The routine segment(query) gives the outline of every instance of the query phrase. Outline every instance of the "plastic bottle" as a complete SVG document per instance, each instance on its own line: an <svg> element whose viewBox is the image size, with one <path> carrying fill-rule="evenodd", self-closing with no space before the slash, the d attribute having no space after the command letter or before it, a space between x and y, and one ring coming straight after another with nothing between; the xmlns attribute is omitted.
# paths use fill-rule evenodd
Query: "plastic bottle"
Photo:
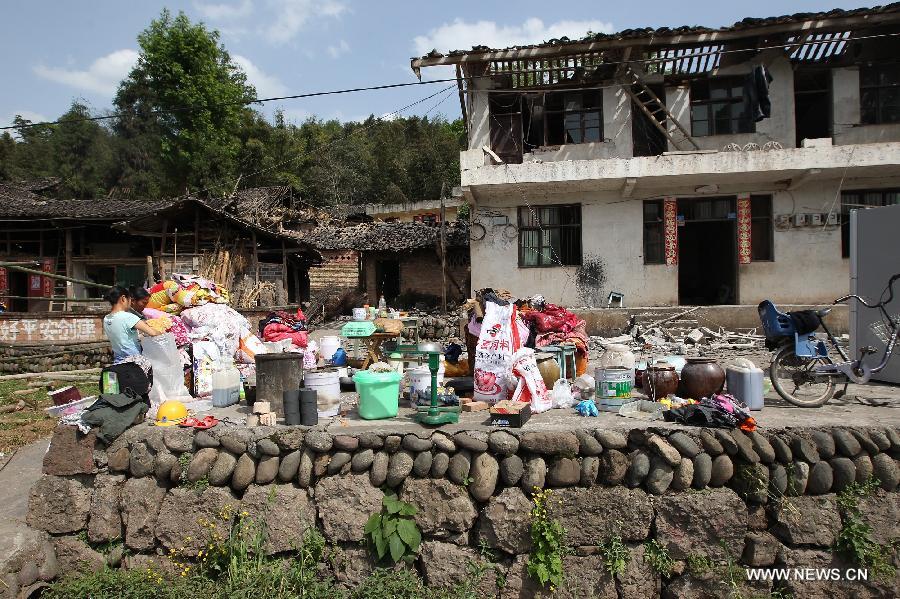
<svg viewBox="0 0 900 599"><path fill-rule="evenodd" d="M118 394L120 390L116 372L107 370L103 374L103 393L114 394Z"/></svg>
<svg viewBox="0 0 900 599"><path fill-rule="evenodd" d="M378 306L379 317L387 317L387 304L385 299L382 294L379 299Z"/></svg>

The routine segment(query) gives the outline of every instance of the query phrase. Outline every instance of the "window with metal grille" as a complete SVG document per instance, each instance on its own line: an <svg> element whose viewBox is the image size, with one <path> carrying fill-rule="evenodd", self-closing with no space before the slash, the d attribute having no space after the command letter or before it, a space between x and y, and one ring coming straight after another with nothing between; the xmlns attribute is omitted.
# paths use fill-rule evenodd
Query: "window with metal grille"
<svg viewBox="0 0 900 599"><path fill-rule="evenodd" d="M884 190L844 191L841 195L841 239L842 255L845 259L849 257L850 221L850 210L894 205L900 203L900 189L886 189Z"/></svg>
<svg viewBox="0 0 900 599"><path fill-rule="evenodd" d="M860 95L861 121L866 124L883 124L900 122L900 65L894 63L866 66L860 69Z"/></svg>
<svg viewBox="0 0 900 599"><path fill-rule="evenodd" d="M600 90L583 90L552 93L546 93L544 108L546 143L552 145L577 144L603 141L602 95Z"/></svg>
<svg viewBox="0 0 900 599"><path fill-rule="evenodd" d="M577 266L582 264L581 222L581 205L527 206L518 208L519 238L519 267L529 267Z"/></svg>
<svg viewBox="0 0 900 599"><path fill-rule="evenodd" d="M751 203L751 261L774 261L774 239L773 230L772 199L771 195L754 195L750 197Z"/></svg>
<svg viewBox="0 0 900 599"><path fill-rule="evenodd" d="M744 78L714 78L694 81L691 85L691 123L693 137L755 132L755 125L749 116L745 114L743 94Z"/></svg>
<svg viewBox="0 0 900 599"><path fill-rule="evenodd" d="M643 230L644 264L665 264L664 239L663 200L649 200L643 202Z"/></svg>

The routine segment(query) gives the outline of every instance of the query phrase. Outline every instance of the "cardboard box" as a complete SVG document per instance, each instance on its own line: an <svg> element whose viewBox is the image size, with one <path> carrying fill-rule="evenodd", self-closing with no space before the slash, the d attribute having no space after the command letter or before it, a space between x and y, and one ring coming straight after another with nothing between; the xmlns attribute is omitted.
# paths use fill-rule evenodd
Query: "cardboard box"
<svg viewBox="0 0 900 599"><path fill-rule="evenodd" d="M473 412L485 410L489 407L487 403L482 401L470 401L462 404L462 411L467 412Z"/></svg>
<svg viewBox="0 0 900 599"><path fill-rule="evenodd" d="M494 426L502 426L516 428L523 426L531 417L530 403L516 402L505 400L496 403L490 410L490 416L489 425Z"/></svg>

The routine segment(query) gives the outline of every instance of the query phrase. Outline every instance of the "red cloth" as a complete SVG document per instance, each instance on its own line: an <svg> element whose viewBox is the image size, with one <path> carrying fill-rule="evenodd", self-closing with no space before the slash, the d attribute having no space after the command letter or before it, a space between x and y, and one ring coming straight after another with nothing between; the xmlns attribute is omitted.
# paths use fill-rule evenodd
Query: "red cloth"
<svg viewBox="0 0 900 599"><path fill-rule="evenodd" d="M263 335L263 340L267 342L275 342L290 338L293 344L301 348L306 348L308 343L308 331L296 331L289 326L277 323L270 323L264 328Z"/></svg>
<svg viewBox="0 0 900 599"><path fill-rule="evenodd" d="M533 310L521 313L521 317L528 322L536 324L537 333L569 333L578 327L579 323L584 324L583 320L578 318L575 314L557 305L547 303L542 311Z"/></svg>

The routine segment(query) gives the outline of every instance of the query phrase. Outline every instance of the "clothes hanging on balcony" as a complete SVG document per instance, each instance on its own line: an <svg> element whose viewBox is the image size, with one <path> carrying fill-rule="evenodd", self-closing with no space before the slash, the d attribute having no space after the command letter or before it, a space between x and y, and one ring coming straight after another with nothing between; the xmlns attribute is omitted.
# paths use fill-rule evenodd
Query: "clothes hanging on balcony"
<svg viewBox="0 0 900 599"><path fill-rule="evenodd" d="M758 122L771 116L771 102L769 94L769 84L773 81L773 77L765 66L760 64L754 67L750 74L745 78L744 87L744 110L746 115L749 115L753 122Z"/></svg>

